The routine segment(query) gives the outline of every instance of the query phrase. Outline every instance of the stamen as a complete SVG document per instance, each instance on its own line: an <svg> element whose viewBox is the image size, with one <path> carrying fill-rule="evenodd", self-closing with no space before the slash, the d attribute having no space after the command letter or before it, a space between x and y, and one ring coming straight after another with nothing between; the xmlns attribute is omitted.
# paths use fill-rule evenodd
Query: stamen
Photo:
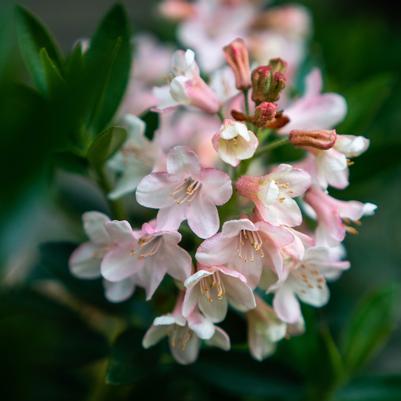
<svg viewBox="0 0 401 401"><path fill-rule="evenodd" d="M149 236L144 236L139 239L138 243L140 248L139 251L139 258L144 258L155 255L157 253L160 248L162 242L162 238L159 236L155 236L147 235Z"/></svg>
<svg viewBox="0 0 401 401"><path fill-rule="evenodd" d="M249 260L250 261L254 261L257 253L262 259L264 257L264 253L262 249L263 243L259 233L257 231L241 230L239 234L238 241L237 252L239 257L245 261ZM244 253L244 250L251 251ZM249 244L251 247L250 249Z"/></svg>
<svg viewBox="0 0 401 401"><path fill-rule="evenodd" d="M201 186L200 182L195 180L188 176L182 183L178 185L170 195L173 197L177 204L182 204L186 202L191 202L195 197L199 190Z"/></svg>
<svg viewBox="0 0 401 401"><path fill-rule="evenodd" d="M225 295L225 290L224 285L221 279L219 272L216 272L212 275L201 279L200 284L201 294L207 298L210 303L217 297L218 300L222 300Z"/></svg>

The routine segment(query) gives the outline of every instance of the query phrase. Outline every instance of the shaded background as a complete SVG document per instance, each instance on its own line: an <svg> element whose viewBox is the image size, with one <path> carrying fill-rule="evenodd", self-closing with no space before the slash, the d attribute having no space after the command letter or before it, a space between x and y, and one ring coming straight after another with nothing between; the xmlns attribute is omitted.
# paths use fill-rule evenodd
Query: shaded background
<svg viewBox="0 0 401 401"><path fill-rule="evenodd" d="M370 201L379 205L378 214L365 220L358 236L347 239L346 244L353 268L333 285L331 303L318 313L319 318L330 326L336 339L360 299L371 291L393 282L399 282L401 277L401 80L401 15L399 6L389 1L328 1L311 0L298 2L307 6L312 13L315 33L311 47L312 55L324 70L326 89L343 94L348 102L350 114L337 130L342 133L364 135L371 139L371 149L357 160L351 171L351 186L339 196L343 198ZM295 359L282 363L288 349L281 350L271 363L255 364L245 355L233 355L222 358L220 354L211 352L194 367L186 371L178 367L152 380L145 375L133 386L114 387L103 385L104 362L94 362L110 354L109 344L96 330L96 311L91 309L78 315L62 304L53 302L41 296L29 286L19 284L17 292L4 291L0 304L0 354L2 358L2 399L9 400L131 399L135 396L164 399L179 394L179 399L284 399L280 389L270 394L265 387L293 386L294 397L304 378L292 365L297 363ZM0 215L2 240L0 248L4 287L17 284L39 256L36 244L48 240L74 240L79 232L79 213L95 205L100 209L105 207L97 197L81 200L77 206L72 195L64 192L62 185L56 189L50 187L51 178L47 167L51 162L41 130L44 106L37 103L17 120L22 137L15 142L10 133L7 116L13 109L13 99L4 84L0 100L2 151L0 166L4 182ZM48 26L65 50L69 50L77 39L90 36L101 17L114 2L105 0L65 1L26 0L18 2L35 13ZM401 370L401 328L399 324L387 344L362 371L360 380L371 374L400 382ZM16 48L15 39L12 33L0 50L0 55L8 54L0 61L0 73L4 69L5 80L25 81L26 75ZM155 17L151 10L155 1L124 1L135 31L153 28ZM377 390L368 396L356 388L338 400L401 400L400 386L387 398ZM140 363L132 366L132 374L141 377L146 364L152 362L152 352L142 355L138 349L131 350ZM147 314L134 303L122 307L132 321L133 312L140 316ZM140 343L139 334L134 332L120 340L129 344ZM118 321L110 318L108 332L121 333ZM225 377L225 372L240 360L242 368ZM310 359L321 358L320 349L312 345ZM4 14L2 30L13 24L8 14ZM55 180L64 184L70 178L57 175ZM313 342L313 329L308 326L307 336ZM69 204L67 212L60 212L60 207ZM251 376L243 375L248 370L258 372ZM157 35L163 35L163 30L157 27ZM394 382L390 380L385 387L392 387ZM64 296L70 304L68 292ZM85 320L90 315L90 326ZM245 389L241 394L238 385ZM157 383L163 390L160 394Z"/></svg>

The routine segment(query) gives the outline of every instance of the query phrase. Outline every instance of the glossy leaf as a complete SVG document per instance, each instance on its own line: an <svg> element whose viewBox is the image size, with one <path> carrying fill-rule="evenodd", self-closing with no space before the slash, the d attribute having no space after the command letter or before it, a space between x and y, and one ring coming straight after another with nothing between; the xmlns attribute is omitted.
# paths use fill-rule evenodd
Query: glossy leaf
<svg viewBox="0 0 401 401"><path fill-rule="evenodd" d="M342 351L347 369L352 372L358 369L371 359L386 342L393 330L396 326L399 315L397 309L399 302L399 289L396 285L391 285L374 292L364 299L354 313L344 333L342 347Z"/></svg>
<svg viewBox="0 0 401 401"><path fill-rule="evenodd" d="M46 64L43 63L43 57L40 50L45 49L47 56L57 68L61 68L61 56L58 48L50 34L38 19L28 11L22 7L18 6L16 10L17 16L17 29L19 45L22 57L28 70L31 75L34 82L39 91L46 94L48 91L48 83L46 71Z"/></svg>
<svg viewBox="0 0 401 401"><path fill-rule="evenodd" d="M96 137L88 151L88 158L90 162L93 166L100 166L104 164L107 159L108 159L119 149L126 139L127 133L125 129L120 127L111 127Z"/></svg>

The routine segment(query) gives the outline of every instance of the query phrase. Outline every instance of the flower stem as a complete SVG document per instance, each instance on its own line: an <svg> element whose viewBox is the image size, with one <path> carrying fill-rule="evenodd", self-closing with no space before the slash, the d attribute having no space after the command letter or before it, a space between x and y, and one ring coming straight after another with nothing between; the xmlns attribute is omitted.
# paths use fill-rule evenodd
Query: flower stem
<svg viewBox="0 0 401 401"><path fill-rule="evenodd" d="M94 169L99 187L101 188L106 198L111 212L113 217L118 220L125 220L126 216L124 208L121 200L111 200L108 196L112 188L105 172L103 166L98 166L93 168Z"/></svg>
<svg viewBox="0 0 401 401"><path fill-rule="evenodd" d="M283 138L270 143L264 146L260 147L256 153L255 153L254 157L258 157L265 153L265 152L270 151L281 146L286 144L290 142L288 140L287 138Z"/></svg>
<svg viewBox="0 0 401 401"><path fill-rule="evenodd" d="M249 99L248 97L249 89L244 89L243 92L244 97L245 113L247 115L249 115Z"/></svg>

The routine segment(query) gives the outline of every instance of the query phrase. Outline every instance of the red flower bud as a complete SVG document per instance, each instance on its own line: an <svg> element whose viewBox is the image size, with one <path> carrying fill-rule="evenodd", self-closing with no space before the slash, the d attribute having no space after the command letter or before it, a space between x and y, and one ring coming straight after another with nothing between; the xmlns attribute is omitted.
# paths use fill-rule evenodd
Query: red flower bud
<svg viewBox="0 0 401 401"><path fill-rule="evenodd" d="M255 69L252 73L252 100L258 104L262 102L274 102L278 100L281 92L285 87L286 81L284 73L287 64L281 59L272 59L268 66L261 66Z"/></svg>
<svg viewBox="0 0 401 401"><path fill-rule="evenodd" d="M317 149L323 150L327 150L331 148L335 144L336 140L336 130L291 130L289 136L289 140L294 146L307 147L311 147Z"/></svg>
<svg viewBox="0 0 401 401"><path fill-rule="evenodd" d="M229 65L234 73L236 84L236 88L240 90L248 89L251 87L250 74L249 57L248 50L243 39L237 38L228 45L224 47L224 52L226 60Z"/></svg>
<svg viewBox="0 0 401 401"><path fill-rule="evenodd" d="M252 122L258 127L264 128L267 124L273 120L274 120L277 110L277 105L273 103L269 102L262 102L256 107L254 116L253 117Z"/></svg>

